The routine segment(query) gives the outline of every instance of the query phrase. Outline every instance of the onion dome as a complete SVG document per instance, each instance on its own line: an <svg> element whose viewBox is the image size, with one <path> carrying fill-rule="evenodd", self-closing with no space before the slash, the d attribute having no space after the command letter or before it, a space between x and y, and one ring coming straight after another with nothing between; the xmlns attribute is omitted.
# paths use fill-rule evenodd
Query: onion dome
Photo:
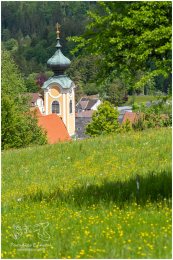
<svg viewBox="0 0 173 260"><path fill-rule="evenodd" d="M57 51L55 53L47 62L48 67L51 68L54 73L55 76L62 75L64 75L65 70L69 67L71 62L68 58L63 55L61 51L61 47L62 47L59 40L60 40L59 33L60 35L60 26L57 22L57 46L56 44Z"/></svg>

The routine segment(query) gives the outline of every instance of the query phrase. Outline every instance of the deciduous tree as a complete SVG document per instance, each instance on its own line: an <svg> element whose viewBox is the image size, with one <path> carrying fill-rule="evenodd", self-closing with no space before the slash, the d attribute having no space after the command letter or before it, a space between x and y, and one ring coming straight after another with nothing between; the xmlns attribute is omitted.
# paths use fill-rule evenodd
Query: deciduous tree
<svg viewBox="0 0 173 260"><path fill-rule="evenodd" d="M27 100L24 94L26 90L23 78L9 53L9 52L3 50L2 55L2 94L1 127L2 125L1 132L1 143L2 149L14 148L25 147L32 144L42 144L46 143L46 136L38 126L37 123L37 118L30 114Z"/></svg>
<svg viewBox="0 0 173 260"><path fill-rule="evenodd" d="M82 36L70 38L78 45L73 51L74 53L82 49L87 53L92 53L95 55L102 55L102 60L99 69L99 77L102 81L108 78L110 79L117 76L124 80L127 86L133 86L133 88L140 88L144 86L153 78L157 76L163 76L164 78L168 78L171 72L171 38L172 32L171 21L172 17L171 12L172 11L171 2L167 1L162 2L158 1L145 2L139 1L141 2L127 2L123 3L115 2L99 2L98 4L102 7L101 12L99 8L94 12L90 12L89 15L91 20L87 27L86 31ZM137 72L141 72L142 76L134 81Z"/></svg>

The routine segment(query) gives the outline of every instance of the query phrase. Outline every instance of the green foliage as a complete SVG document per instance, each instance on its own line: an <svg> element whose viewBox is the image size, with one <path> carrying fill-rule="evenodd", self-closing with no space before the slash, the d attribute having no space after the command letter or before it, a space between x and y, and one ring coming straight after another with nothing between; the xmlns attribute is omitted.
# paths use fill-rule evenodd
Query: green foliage
<svg viewBox="0 0 173 260"><path fill-rule="evenodd" d="M2 129L1 138L1 143L2 149L25 147L32 144L46 144L46 135L42 131L37 125L37 120L34 116L29 113L28 100L25 96L26 88L22 77L8 51L3 51L2 54L2 115L1 113L2 119L1 123Z"/></svg>
<svg viewBox="0 0 173 260"><path fill-rule="evenodd" d="M8 41L11 37L11 33L10 33L9 29L3 29L2 32L2 39L3 37L4 41Z"/></svg>
<svg viewBox="0 0 173 260"><path fill-rule="evenodd" d="M44 72L47 70L46 63L55 51L56 39L55 25L58 17L58 21L62 26L61 41L63 48L63 53L70 58L74 58L73 68L70 74L77 81L76 85L78 86L77 93L78 97L88 92L88 86L86 84L94 83L99 94L100 94L100 83L103 83L103 88L105 93L105 80L110 79L119 78L131 93L134 88L139 92L152 93L154 88L166 93L171 93L171 76L170 72L171 56L170 48L171 42L171 3L167 2L138 2L134 3L122 2L97 2L81 1L63 2L59 1L42 3L38 1L32 2L26 2L18 1L8 2L2 1L2 45L12 53L15 61L19 68L27 78L30 74ZM76 58L80 61L78 55L81 54L80 46L87 48L83 59L93 59L93 64L84 61L83 65L79 62L74 65ZM76 57L70 54L71 50L75 48L77 42L78 44ZM67 37L74 35L80 38L73 38L73 41L67 41ZM86 26L88 28L83 38L78 36L83 34Z"/></svg>
<svg viewBox="0 0 173 260"><path fill-rule="evenodd" d="M37 73L33 73L29 75L25 80L26 87L28 92L32 92L34 93L39 91L38 85L36 83L36 78L38 74Z"/></svg>
<svg viewBox="0 0 173 260"><path fill-rule="evenodd" d="M98 107L97 111L94 111L91 123L88 124L86 128L86 134L87 134L91 136L96 136L114 133L118 132L120 129L120 127L118 121L118 112L107 100L100 105Z"/></svg>
<svg viewBox="0 0 173 260"><path fill-rule="evenodd" d="M146 113L142 115L141 115L137 121L133 124L133 129L136 130L144 130L148 128L155 128L166 127L170 127L172 124L172 116L171 118L167 115L163 115L151 113Z"/></svg>
<svg viewBox="0 0 173 260"><path fill-rule="evenodd" d="M98 86L96 83L97 68L94 64L98 62L98 57L94 57L90 55L87 56L73 59L70 67L67 71L67 75L75 82L76 88L76 100L79 101L80 97L85 94L90 95L99 93L99 91L100 91Z"/></svg>
<svg viewBox="0 0 173 260"><path fill-rule="evenodd" d="M4 50L2 52L2 65L1 69L2 75L2 95L7 95L15 99L18 103L19 97L19 93L24 93L26 90L25 84L21 74L17 68L9 52Z"/></svg>
<svg viewBox="0 0 173 260"><path fill-rule="evenodd" d="M114 79L112 83L109 83L111 84L107 86L106 93L106 99L115 106L119 106L126 102L128 100L127 93L125 87L122 82L118 79Z"/></svg>
<svg viewBox="0 0 173 260"><path fill-rule="evenodd" d="M133 124L133 128L136 130L143 130L148 128L169 127L172 125L172 107L171 103L167 103L167 101L168 97L163 97L163 98L157 101L151 103L150 107L148 107L144 104L139 105L135 110L139 112L140 110L140 115L139 120L138 120Z"/></svg>
<svg viewBox="0 0 173 260"><path fill-rule="evenodd" d="M94 12L89 12L90 20L85 33L79 37L73 37L69 39L78 44L73 51L74 53L82 49L87 53L91 53L102 56L102 58L99 69L99 76L102 81L106 78L114 77L118 77L122 78L127 86L134 89L140 89L149 84L149 82L159 76L165 77L165 79L169 77L171 72L171 37L172 33L171 24L171 2L160 2L153 1L149 2L126 2L120 5L120 2L98 2L98 5L101 5L102 11L99 12L99 8ZM141 75L139 78L136 76Z"/></svg>
<svg viewBox="0 0 173 260"><path fill-rule="evenodd" d="M11 51L13 53L17 51L18 49L18 41L12 38L11 38L4 43L4 48L5 46L6 50Z"/></svg>
<svg viewBox="0 0 173 260"><path fill-rule="evenodd" d="M145 103L138 104L137 106L133 108L135 112L136 111L139 111L144 113L148 113L163 114L167 114L167 115L171 114L172 107L172 103L168 96L160 96L156 98L158 99L154 101L150 101L150 106L146 106Z"/></svg>
<svg viewBox="0 0 173 260"><path fill-rule="evenodd" d="M44 71L46 70L46 62L53 54L55 50L56 40L56 30L55 26L58 21L62 26L61 41L63 48L64 55L70 56L70 50L74 47L73 43L68 43L66 39L67 36L76 35L83 33L85 25L87 21L87 10L91 10L95 3L83 2L63 2L59 1L51 2L45 1L44 3L40 2L23 2L18 1L14 2L2 2L2 40L9 51L12 49L11 45L15 39L17 42L18 48L15 54L15 61L27 77L30 73ZM25 66L25 61L28 65Z"/></svg>
<svg viewBox="0 0 173 260"><path fill-rule="evenodd" d="M137 104L137 106L144 102L146 103L147 102L155 101L159 98L158 97L157 95L150 96L152 95L132 95L130 96L129 94L128 99L128 101L124 104L128 106L129 105L136 106Z"/></svg>
<svg viewBox="0 0 173 260"><path fill-rule="evenodd" d="M132 130L132 126L131 122L127 119L124 124L123 122L121 125L121 127L120 132L123 133L124 132L128 132Z"/></svg>
<svg viewBox="0 0 173 260"><path fill-rule="evenodd" d="M84 90L85 94L89 95L93 95L98 94L99 90L99 89L96 83L89 83L85 85Z"/></svg>
<svg viewBox="0 0 173 260"><path fill-rule="evenodd" d="M37 121L36 117L34 118L31 114L23 113L22 114L20 110L21 108L22 107L15 104L13 99L12 99L8 96L3 96L2 99L2 122L1 141L1 145L2 149L16 148L25 147L32 144L45 144L46 142L46 136L42 131L37 125Z"/></svg>
<svg viewBox="0 0 173 260"><path fill-rule="evenodd" d="M140 107L140 105L136 102L135 101L132 105L132 110L135 111L137 110L138 111Z"/></svg>

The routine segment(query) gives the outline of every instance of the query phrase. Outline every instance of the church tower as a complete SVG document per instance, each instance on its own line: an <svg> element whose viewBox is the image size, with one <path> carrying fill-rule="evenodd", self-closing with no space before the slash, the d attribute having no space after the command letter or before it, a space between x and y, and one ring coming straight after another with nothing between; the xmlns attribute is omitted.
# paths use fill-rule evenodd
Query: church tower
<svg viewBox="0 0 173 260"><path fill-rule="evenodd" d="M75 86L71 79L64 74L65 70L70 66L71 61L66 57L62 54L59 33L60 35L60 26L61 25L57 24L57 44L56 46L57 50L55 53L47 62L48 67L51 68L54 73L54 75L44 82L42 88L44 91L44 106L45 114L48 115L54 113L61 117L65 125L70 136L73 136L75 133L75 92L74 90Z"/></svg>

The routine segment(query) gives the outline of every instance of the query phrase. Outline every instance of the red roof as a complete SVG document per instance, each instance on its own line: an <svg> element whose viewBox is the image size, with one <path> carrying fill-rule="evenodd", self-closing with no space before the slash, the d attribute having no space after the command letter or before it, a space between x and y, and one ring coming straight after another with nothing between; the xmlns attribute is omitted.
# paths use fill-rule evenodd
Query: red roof
<svg viewBox="0 0 173 260"><path fill-rule="evenodd" d="M137 113L131 112L125 112L122 123L124 123L128 120L131 122L129 123L133 123L138 119L139 115L138 117Z"/></svg>
<svg viewBox="0 0 173 260"><path fill-rule="evenodd" d="M48 142L50 144L58 143L56 142L63 141L67 141L71 140L70 136L69 135L65 125L62 120L58 115L54 114L44 116L44 115L39 116L38 114L38 125L44 129L45 131L46 129Z"/></svg>

